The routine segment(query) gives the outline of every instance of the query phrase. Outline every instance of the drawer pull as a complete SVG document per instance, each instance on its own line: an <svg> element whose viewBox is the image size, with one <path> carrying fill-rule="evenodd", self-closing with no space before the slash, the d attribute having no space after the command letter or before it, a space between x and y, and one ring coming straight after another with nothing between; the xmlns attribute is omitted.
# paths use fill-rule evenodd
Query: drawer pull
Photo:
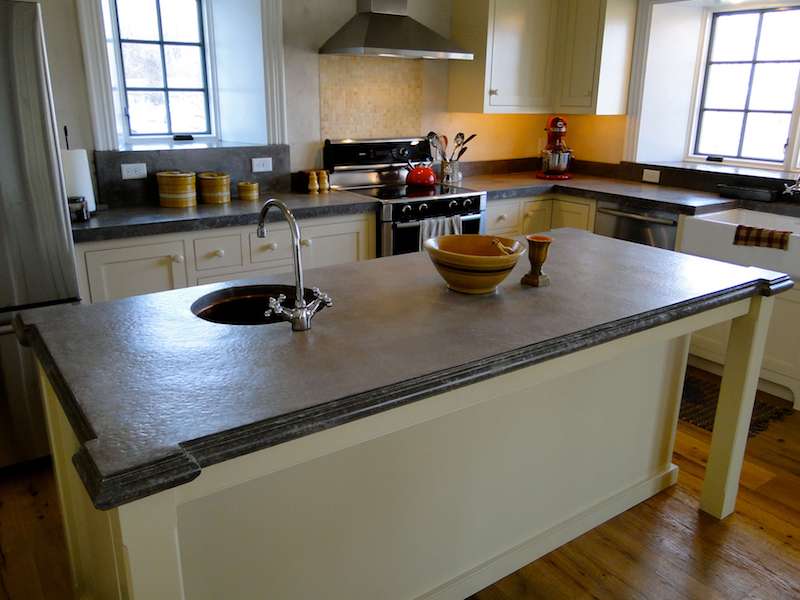
<svg viewBox="0 0 800 600"><path fill-rule="evenodd" d="M217 249L212 252L212 256L221 258L225 256L225 251L222 249Z"/></svg>
<svg viewBox="0 0 800 600"><path fill-rule="evenodd" d="M184 256L179 254L175 254L170 257L172 261L173 262L179 264L183 263L185 259L184 260Z"/></svg>
<svg viewBox="0 0 800 600"><path fill-rule="evenodd" d="M532 217L536 214L535 211L530 211L526 213L526 217Z"/></svg>
<svg viewBox="0 0 800 600"><path fill-rule="evenodd" d="M312 242L313 243L311 239L301 239L300 242L301 246L308 247L312 246Z"/></svg>
<svg viewBox="0 0 800 600"><path fill-rule="evenodd" d="M508 218L506 214L501 214L497 216L496 221L499 222L506 221L507 219Z"/></svg>
<svg viewBox="0 0 800 600"><path fill-rule="evenodd" d="M271 242L262 246L262 250L267 251L274 251L278 249L278 244L275 242Z"/></svg>

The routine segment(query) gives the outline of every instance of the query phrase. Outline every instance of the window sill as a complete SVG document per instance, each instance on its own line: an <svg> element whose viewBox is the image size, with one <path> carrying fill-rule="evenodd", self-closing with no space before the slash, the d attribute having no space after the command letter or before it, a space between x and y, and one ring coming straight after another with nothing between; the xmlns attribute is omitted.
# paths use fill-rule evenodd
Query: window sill
<svg viewBox="0 0 800 600"><path fill-rule="evenodd" d="M797 179L799 173L763 168L715 163L701 162L680 161L678 162L659 162L637 163L639 166L661 168L667 168L679 170L689 170L697 172L701 172L750 177L755 177L763 179L770 179L778 181L793 181Z"/></svg>
<svg viewBox="0 0 800 600"><path fill-rule="evenodd" d="M129 143L122 145L117 149L120 151L142 151L165 150L196 149L229 148L262 146L266 144L247 143L213 140L215 141L204 141L200 140L188 141L175 141L171 140L153 141L143 141L139 142Z"/></svg>

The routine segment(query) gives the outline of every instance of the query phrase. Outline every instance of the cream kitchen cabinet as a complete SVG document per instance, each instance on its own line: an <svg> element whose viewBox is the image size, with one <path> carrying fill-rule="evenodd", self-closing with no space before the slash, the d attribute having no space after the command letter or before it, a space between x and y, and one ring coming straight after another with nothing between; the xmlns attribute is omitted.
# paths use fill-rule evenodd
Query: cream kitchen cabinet
<svg viewBox="0 0 800 600"><path fill-rule="evenodd" d="M451 37L463 47L474 53L474 61L450 61L449 66L449 109L455 112L511 113L548 113L556 110L570 114L625 114L636 17L636 0L462 0L454 10Z"/></svg>
<svg viewBox="0 0 800 600"><path fill-rule="evenodd" d="M292 272L291 240L286 222L271 223L267 239L255 237L255 226L221 228L197 232L168 234L77 244L76 249L81 296L85 300L96 302L202 284ZM368 259L375 257L375 217L371 214L301 220L301 248L305 269Z"/></svg>
<svg viewBox="0 0 800 600"><path fill-rule="evenodd" d="M85 262L88 290L82 291L82 298L90 297L92 302L112 300L129 296L185 287L188 283L185 255L186 243L182 240L155 242L121 248L115 247L103 249L89 249L82 255Z"/></svg>
<svg viewBox="0 0 800 600"><path fill-rule="evenodd" d="M486 215L486 228L487 234L514 236L524 234L547 231L554 228L568 227L592 231L594 226L595 208L594 200L563 195L550 195L539 197L488 201Z"/></svg>

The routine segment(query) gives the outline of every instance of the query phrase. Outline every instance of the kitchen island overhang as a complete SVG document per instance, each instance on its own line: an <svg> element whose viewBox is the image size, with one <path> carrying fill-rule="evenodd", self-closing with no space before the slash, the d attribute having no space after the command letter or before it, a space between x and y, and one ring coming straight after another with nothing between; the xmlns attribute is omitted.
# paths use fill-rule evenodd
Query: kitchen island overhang
<svg viewBox="0 0 800 600"><path fill-rule="evenodd" d="M315 404L306 387L295 388L292 405L261 407L279 414L216 432L184 438L173 446L151 435L133 436L150 418L108 429L101 395L91 396L92 384L69 369L63 352L77 349L68 342L84 318L104 333L101 349L111 365L128 340L133 361L142 347L134 332L144 314L167 309L208 292L210 286L77 309L71 319L22 318L45 371L48 409L55 450L60 484L73 497L83 492L70 462L74 450L86 487L97 504L116 508L93 517L109 521L127 550L131 566L129 585L137 597L172 597L164 590L193 589L186 597L204 597L197 582L216 560L224 581L234 566L201 551L214 537L222 548L232 542L211 517L258 498L266 508L271 488L295 489L298 511L308 516L315 503L308 498L316 479L319 494L364 511L373 529L398 517L400 508L365 482L352 479L354 473L379 475L369 456L386 459L387 487L412 465L420 480L408 479L409 519L418 514L420 530L439 538L461 532L470 551L443 561L440 570L427 572L404 551L401 570L414 589L397 582L398 598L439 591L444 598L492 581L647 497L675 481L670 458L689 333L713 323L734 319L736 366L725 374L702 508L722 518L733 509L755 381L773 294L792 286L788 276L650 249L571 230L560 230L548 268L554 286L536 290L517 287L525 266L519 265L496 297L475 299L446 292L424 256L397 257L309 273L308 280L330 289L340 303L299 338L271 325L258 346L283 360L321 355L348 329L356 338L335 345L356 355L332 357L319 366L327 376L306 383L319 388L318 398L363 385L366 389ZM557 511L552 497L531 485L495 502L504 517L485 505L496 535L484 531L485 545L463 531L467 522L483 528L472 503L486 497L478 475L511 488L524 472L546 489L562 488L566 497ZM112 447L139 448L138 464L116 470L124 461L92 443L113 431L118 437ZM436 485L428 462L451 474L453 490L478 486L463 506ZM186 332L200 349L223 346L209 356L216 359L238 343L225 333L200 342L203 327ZM434 519L438 504L421 502L426 494L464 513L465 520L449 530ZM234 393L219 419L250 418L255 414L245 395ZM392 313L402 322L382 332L396 343L377 355L379 336L354 326L377 327ZM259 385L257 353L244 353L235 359L251 388ZM158 377L139 385L123 370L114 381L124 401L134 401L127 388L157 385ZM342 496L330 491L325 471L352 483ZM283 390L300 379L279 375L273 358L271 384ZM330 377L346 365L366 373L335 383ZM242 547L269 556L267 538L252 538ZM300 536L332 535L316 517ZM382 517L362 503L366 487L386 512ZM180 331L183 316L162 316L163 322ZM429 457L410 458L421 442L430 446ZM177 377L186 384L203 384L199 366L192 377ZM502 425L517 434L491 436L485 432ZM176 402L169 377L161 401ZM330 513L325 520L351 522L354 515ZM488 462L497 470L509 471L507 480L494 480ZM401 531L385 530L384 537L400 543ZM199 396L198 414L208 416L209 404ZM179 407L167 405L163 412L169 420ZM243 523L229 528L247 538ZM562 466L562 475L545 464L546 460ZM154 572L163 572L164 581L151 582ZM87 502L75 515L94 510ZM72 529L87 518L73 516ZM159 404L144 400L144 408L152 410ZM281 480L295 476L294 488ZM124 326L112 321L127 314ZM333 468L345 456L352 462ZM547 457L532 463L526 456ZM285 506L286 497L271 500Z"/></svg>

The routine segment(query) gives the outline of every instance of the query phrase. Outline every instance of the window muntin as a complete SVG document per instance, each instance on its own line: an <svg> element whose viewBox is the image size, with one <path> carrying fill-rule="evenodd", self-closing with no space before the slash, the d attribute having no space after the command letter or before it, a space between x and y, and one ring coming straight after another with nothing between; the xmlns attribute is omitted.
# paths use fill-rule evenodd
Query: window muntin
<svg viewBox="0 0 800 600"><path fill-rule="evenodd" d="M790 132L800 64L800 38L795 34L800 28L800 9L793 7L715 13L712 18L711 33L696 131L694 154L779 163L784 163Z"/></svg>
<svg viewBox="0 0 800 600"><path fill-rule="evenodd" d="M212 133L206 51L200 0L116 0L115 4L119 42L128 133L132 137L171 136L181 134L207 135Z"/></svg>

